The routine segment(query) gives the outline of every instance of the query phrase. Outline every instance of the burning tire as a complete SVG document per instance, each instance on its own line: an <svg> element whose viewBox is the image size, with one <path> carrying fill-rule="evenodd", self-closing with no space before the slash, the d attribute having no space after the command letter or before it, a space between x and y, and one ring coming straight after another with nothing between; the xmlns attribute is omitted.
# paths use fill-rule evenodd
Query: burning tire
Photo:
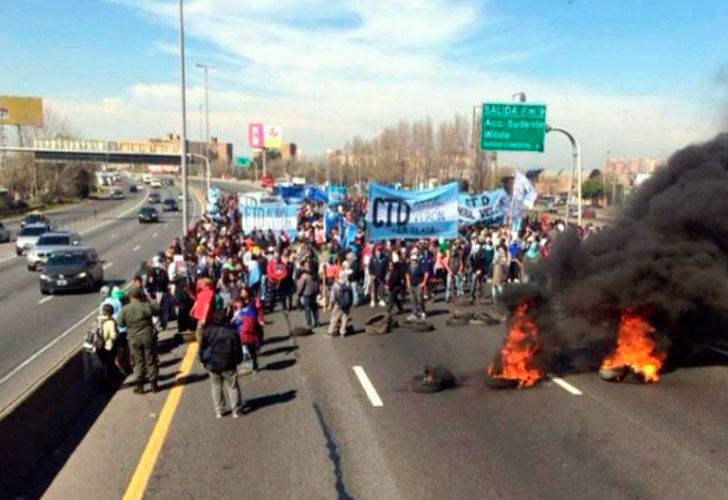
<svg viewBox="0 0 728 500"><path fill-rule="evenodd" d="M424 374L418 374L410 381L409 388L414 392L424 394L434 393L453 386L455 382L455 377L449 370L441 365L427 365L424 369Z"/></svg>
<svg viewBox="0 0 728 500"><path fill-rule="evenodd" d="M452 318L448 318L445 322L447 326L456 327L460 327L468 325L470 319L466 317L450 317Z"/></svg>
<svg viewBox="0 0 728 500"><path fill-rule="evenodd" d="M500 324L500 320L486 313L479 313L474 316L474 318L469 321L469 324L475 326L494 326Z"/></svg>
<svg viewBox="0 0 728 500"><path fill-rule="evenodd" d="M314 332L310 329L307 327L296 326L298 327L293 327L290 332L290 335L295 337L306 336L312 335Z"/></svg>

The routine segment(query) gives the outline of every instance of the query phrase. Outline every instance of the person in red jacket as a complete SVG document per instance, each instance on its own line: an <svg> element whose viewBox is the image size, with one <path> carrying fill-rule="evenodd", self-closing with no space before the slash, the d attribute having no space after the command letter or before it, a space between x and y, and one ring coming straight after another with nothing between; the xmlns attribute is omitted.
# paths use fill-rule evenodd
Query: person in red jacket
<svg viewBox="0 0 728 500"><path fill-rule="evenodd" d="M263 335L265 322L263 309L259 298L251 294L249 288L245 287L241 289L240 299L235 303L239 308L235 313L233 319L233 324L237 327L240 337L242 345L246 347L250 354L253 362L253 371L258 371L257 353L263 340Z"/></svg>
<svg viewBox="0 0 728 500"><path fill-rule="evenodd" d="M273 312L277 300L283 300L281 284L286 277L288 272L286 264L282 259L282 258L277 251L272 258L268 261L267 270L267 281L269 288L269 297L268 312Z"/></svg>
<svg viewBox="0 0 728 500"><path fill-rule="evenodd" d="M202 334L214 311L214 298L215 294L211 278L204 277L197 281L197 289L194 303L189 315L197 320L197 324L195 333L198 344L201 342Z"/></svg>

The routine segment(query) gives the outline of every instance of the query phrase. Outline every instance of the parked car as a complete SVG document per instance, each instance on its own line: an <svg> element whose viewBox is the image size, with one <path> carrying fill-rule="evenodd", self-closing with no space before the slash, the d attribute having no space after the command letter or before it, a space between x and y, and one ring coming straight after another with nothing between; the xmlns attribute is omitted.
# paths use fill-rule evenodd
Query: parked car
<svg viewBox="0 0 728 500"><path fill-rule="evenodd" d="M20 256L25 252L31 250L42 235L50 231L50 228L47 224L44 223L40 224L29 224L23 227L16 237L16 255Z"/></svg>
<svg viewBox="0 0 728 500"><path fill-rule="evenodd" d="M164 179L162 183L164 186L168 186L169 187L174 186L174 182L173 179L171 179L167 178L169 179Z"/></svg>
<svg viewBox="0 0 728 500"><path fill-rule="evenodd" d="M139 186L138 186L135 184L131 184L129 187L129 192L131 193L135 193L139 192Z"/></svg>
<svg viewBox="0 0 728 500"><path fill-rule="evenodd" d="M63 231L54 231L43 234L38 240L35 246L27 251L26 260L27 270L34 271L40 266L44 266L50 255L55 252L79 246L82 242L81 236L77 232Z"/></svg>
<svg viewBox="0 0 728 500"><path fill-rule="evenodd" d="M125 196L121 190L113 190L110 195L110 199L115 200L121 200L125 199Z"/></svg>
<svg viewBox="0 0 728 500"><path fill-rule="evenodd" d="M91 247L78 247L73 249L65 250L54 253L50 256L44 270L39 277L40 292L45 295L60 291L84 290L90 292L96 291L103 285L104 279L103 261L99 259L97 252Z"/></svg>
<svg viewBox="0 0 728 500"><path fill-rule="evenodd" d="M162 187L162 183L158 180L154 180L150 182L150 187L153 189L157 189Z"/></svg>
<svg viewBox="0 0 728 500"><path fill-rule="evenodd" d="M163 212L177 212L179 209L177 202L178 201L173 198L167 198L162 202L163 207L163 209L162 207Z"/></svg>
<svg viewBox="0 0 728 500"><path fill-rule="evenodd" d="M161 202L161 198L159 194L160 193L153 192L148 195L148 200L150 204L158 204Z"/></svg>
<svg viewBox="0 0 728 500"><path fill-rule="evenodd" d="M44 214L35 212L37 213L32 213L27 215L21 222L21 227L25 227L26 225L37 224L44 224L50 227L50 223Z"/></svg>
<svg viewBox="0 0 728 500"><path fill-rule="evenodd" d="M150 223L159 221L159 213L156 208L152 207L142 207L138 215L138 219L140 223Z"/></svg>
<svg viewBox="0 0 728 500"><path fill-rule="evenodd" d="M5 226L3 222L0 222L0 243L10 242L11 240L11 233L10 229Z"/></svg>
<svg viewBox="0 0 728 500"><path fill-rule="evenodd" d="M274 179L270 176L266 174L267 175L262 175L260 179L260 185L265 188L272 188L275 184L275 183Z"/></svg>

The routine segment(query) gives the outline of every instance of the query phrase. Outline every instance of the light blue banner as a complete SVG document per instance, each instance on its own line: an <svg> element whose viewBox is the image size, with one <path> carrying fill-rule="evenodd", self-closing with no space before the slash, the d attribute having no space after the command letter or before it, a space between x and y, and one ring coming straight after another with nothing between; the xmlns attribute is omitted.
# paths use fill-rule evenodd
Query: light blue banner
<svg viewBox="0 0 728 500"><path fill-rule="evenodd" d="M328 202L330 205L343 202L346 198L347 191L346 186L340 185L331 185L326 188L326 193L328 198Z"/></svg>
<svg viewBox="0 0 728 500"><path fill-rule="evenodd" d="M241 215L242 230L247 234L257 229L265 231L272 230L275 235L279 235L281 231L286 231L292 240L294 239L297 231L299 205L260 205L256 206L246 205L239 208Z"/></svg>
<svg viewBox="0 0 728 500"><path fill-rule="evenodd" d="M367 226L371 240L396 239L445 238L455 238L458 233L458 222L459 190L457 181L443 186L428 190L403 190L371 183L369 187L367 214Z"/></svg>
<svg viewBox="0 0 728 500"><path fill-rule="evenodd" d="M220 189L216 187L209 187L207 194L207 203L206 210L207 214L211 216L215 216L219 215L219 209Z"/></svg>
<svg viewBox="0 0 728 500"><path fill-rule="evenodd" d="M459 213L460 223L464 225L473 224L478 224L493 225L502 223L509 210L510 199L504 189L497 189L496 190L483 192L476 195L460 194L459 199Z"/></svg>

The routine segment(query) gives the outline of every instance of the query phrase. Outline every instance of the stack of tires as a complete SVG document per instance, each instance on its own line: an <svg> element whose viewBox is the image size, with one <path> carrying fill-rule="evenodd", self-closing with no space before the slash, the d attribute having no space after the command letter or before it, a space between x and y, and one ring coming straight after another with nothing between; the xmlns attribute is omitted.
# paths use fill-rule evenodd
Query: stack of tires
<svg viewBox="0 0 728 500"><path fill-rule="evenodd" d="M451 314L450 318L445 321L448 326L464 326L468 325L475 326L493 326L499 324L500 320L485 312L476 313L468 311L464 311L455 309Z"/></svg>

